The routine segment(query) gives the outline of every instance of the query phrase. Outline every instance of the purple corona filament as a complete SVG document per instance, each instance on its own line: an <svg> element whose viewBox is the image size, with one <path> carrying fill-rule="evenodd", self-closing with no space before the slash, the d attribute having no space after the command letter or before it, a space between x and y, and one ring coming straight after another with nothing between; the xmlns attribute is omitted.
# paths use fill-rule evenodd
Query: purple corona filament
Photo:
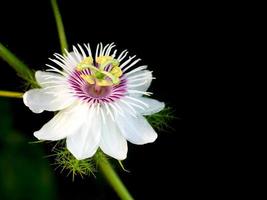
<svg viewBox="0 0 267 200"><path fill-rule="evenodd" d="M110 86L99 86L96 84L90 84L80 76L85 75L90 75L92 74L91 70L87 68L81 71L75 70L70 76L68 80L70 84L71 89L73 90L74 96L75 96L84 101L88 103L107 103L115 101L125 96L125 94L127 90L127 84L126 86L127 81L123 74L120 78L120 82L118 84ZM105 71L108 71L112 68L108 65L105 69Z"/></svg>

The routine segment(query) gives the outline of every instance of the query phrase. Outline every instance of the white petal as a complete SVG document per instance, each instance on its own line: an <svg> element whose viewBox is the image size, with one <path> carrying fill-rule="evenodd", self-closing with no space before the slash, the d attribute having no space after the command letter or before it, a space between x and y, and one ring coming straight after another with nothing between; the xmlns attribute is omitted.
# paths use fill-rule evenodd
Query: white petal
<svg viewBox="0 0 267 200"><path fill-rule="evenodd" d="M56 111L61 110L69 106L76 100L61 87L57 87L59 88L52 88L36 89L32 89L24 93L23 98L24 104L30 108L34 113L40 113L44 111L44 110L49 111Z"/></svg>
<svg viewBox="0 0 267 200"><path fill-rule="evenodd" d="M93 156L97 150L98 149L101 136L101 128L102 124L97 113L91 109L87 112L87 116L84 118L86 119L80 128L76 131L77 133L67 137L67 147L70 152L74 155L76 159L80 160L88 158Z"/></svg>
<svg viewBox="0 0 267 200"><path fill-rule="evenodd" d="M136 118L132 116L122 117L118 115L117 118L118 122L118 126L121 131L123 135L129 142L140 145L142 144L151 143L155 141L157 137L157 135L153 128L151 126L144 117L140 115L141 116L136 117Z"/></svg>
<svg viewBox="0 0 267 200"><path fill-rule="evenodd" d="M86 114L86 107L85 107L81 105L75 105L59 112L47 123L38 131L34 132L34 136L40 140L49 140L53 141L58 140L65 138L70 135L77 133L77 130L83 125Z"/></svg>
<svg viewBox="0 0 267 200"><path fill-rule="evenodd" d="M147 91L147 90L151 84L152 80L152 72L147 70L142 70L129 75L127 78L128 80L127 79L128 88L132 90L136 90L144 92ZM140 96L143 94L139 93L141 94L135 94L131 96Z"/></svg>
<svg viewBox="0 0 267 200"><path fill-rule="evenodd" d="M138 109L139 113L143 115L151 115L155 113L160 112L163 108L164 110L165 104L166 103L153 99L144 97L141 97L137 98L137 99L143 102L149 106L147 107L142 106L146 109L142 110L144 109Z"/></svg>
<svg viewBox="0 0 267 200"><path fill-rule="evenodd" d="M61 75L56 73L40 71L36 71L35 76L36 79L38 84L42 87L44 88L45 87L51 86L57 84L63 84L65 82L65 78Z"/></svg>
<svg viewBox="0 0 267 200"><path fill-rule="evenodd" d="M102 134L100 143L100 147L103 152L112 157L119 160L124 160L127 156L128 147L127 146L127 142L126 140L121 133L116 124L110 117L111 116L106 115L106 123L102 128Z"/></svg>

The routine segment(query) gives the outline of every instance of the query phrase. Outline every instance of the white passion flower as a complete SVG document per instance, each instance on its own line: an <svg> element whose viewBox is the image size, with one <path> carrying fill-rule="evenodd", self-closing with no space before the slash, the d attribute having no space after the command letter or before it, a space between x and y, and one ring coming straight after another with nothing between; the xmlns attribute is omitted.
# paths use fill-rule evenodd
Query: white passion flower
<svg viewBox="0 0 267 200"><path fill-rule="evenodd" d="M23 96L24 103L35 113L40 113L44 111L57 111L56 115L38 131L34 132L34 136L40 140L45 140L54 141L66 138L67 149L79 160L88 158L93 156L99 147L106 154L116 159L121 160L125 159L127 155L127 140L132 143L140 145L154 142L158 135L144 117L160 111L164 108L164 103L145 97L151 94L147 90L151 83L152 79L152 72L147 70L147 66L140 66L133 69L140 60L134 57L127 57L128 51L123 51L117 56L117 50L113 51L114 43L103 46L101 42L97 46L94 58L89 44L84 44L84 48L77 44L78 48L73 47L73 52L70 53L66 51L65 55L54 54L55 58L50 60L54 62L57 66L47 65L50 68L45 71L37 71L35 74L36 80L41 88L32 89L26 92Z"/></svg>

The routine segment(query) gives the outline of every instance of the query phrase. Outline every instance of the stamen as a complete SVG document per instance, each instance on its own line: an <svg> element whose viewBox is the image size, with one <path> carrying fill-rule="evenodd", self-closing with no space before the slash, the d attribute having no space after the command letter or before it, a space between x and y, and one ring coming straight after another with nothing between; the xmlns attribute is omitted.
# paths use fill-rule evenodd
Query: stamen
<svg viewBox="0 0 267 200"><path fill-rule="evenodd" d="M91 57L87 57L79 63L77 67L78 72L79 71L83 71L82 70L92 67L90 66L93 65L93 58Z"/></svg>

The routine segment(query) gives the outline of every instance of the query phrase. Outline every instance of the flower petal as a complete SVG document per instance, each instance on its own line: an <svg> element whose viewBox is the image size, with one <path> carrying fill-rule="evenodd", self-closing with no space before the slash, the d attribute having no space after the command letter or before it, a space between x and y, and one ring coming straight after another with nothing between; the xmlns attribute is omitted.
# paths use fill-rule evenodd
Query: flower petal
<svg viewBox="0 0 267 200"><path fill-rule="evenodd" d="M102 128L102 135L100 143L100 147L103 152L112 157L119 160L124 160L127 156L128 147L127 146L127 142L126 140L121 133L116 124L117 123L113 121L109 115L106 115L106 123Z"/></svg>
<svg viewBox="0 0 267 200"><path fill-rule="evenodd" d="M70 152L74 155L76 159L80 160L88 158L93 156L97 150L98 148L101 136L101 120L100 120L98 115L94 110L90 109L87 113L86 119L84 122L76 132L78 132L68 137L67 138L67 147Z"/></svg>
<svg viewBox="0 0 267 200"><path fill-rule="evenodd" d="M152 72L148 70L142 70L129 75L127 78L127 80L128 88L132 90L136 90L144 92L147 91L147 90L151 84L152 80ZM140 96L143 94L139 93L141 94L132 94L132 96Z"/></svg>
<svg viewBox="0 0 267 200"><path fill-rule="evenodd" d="M144 109L138 109L138 112L143 115L151 115L155 113L160 112L163 108L164 110L165 104L164 102L161 102L157 100L145 97L140 97L137 99L143 102L149 106L147 107L143 107L146 109L142 110Z"/></svg>
<svg viewBox="0 0 267 200"><path fill-rule="evenodd" d="M65 138L70 135L77 133L77 130L81 127L85 120L84 121L86 114L86 107L83 105L75 105L63 110L58 113L47 123L38 131L34 132L34 136L40 140L47 140L54 141L59 140Z"/></svg>
<svg viewBox="0 0 267 200"><path fill-rule="evenodd" d="M54 88L34 89L32 89L24 93L23 98L24 104L30 108L34 113L40 113L44 111L44 110L49 111L56 111L61 110L69 106L73 103L75 99L69 94L67 92L64 87L54 87Z"/></svg>
<svg viewBox="0 0 267 200"><path fill-rule="evenodd" d="M157 137L157 134L151 126L143 116L134 117L132 116L122 117L118 115L117 117L118 125L118 126L122 133L125 138L130 142L134 144L143 145L141 144L151 143L155 141Z"/></svg>
<svg viewBox="0 0 267 200"><path fill-rule="evenodd" d="M56 73L41 71L36 71L35 76L36 79L38 84L42 87L46 87L59 84L64 84L65 80L65 79L66 78L61 75Z"/></svg>

